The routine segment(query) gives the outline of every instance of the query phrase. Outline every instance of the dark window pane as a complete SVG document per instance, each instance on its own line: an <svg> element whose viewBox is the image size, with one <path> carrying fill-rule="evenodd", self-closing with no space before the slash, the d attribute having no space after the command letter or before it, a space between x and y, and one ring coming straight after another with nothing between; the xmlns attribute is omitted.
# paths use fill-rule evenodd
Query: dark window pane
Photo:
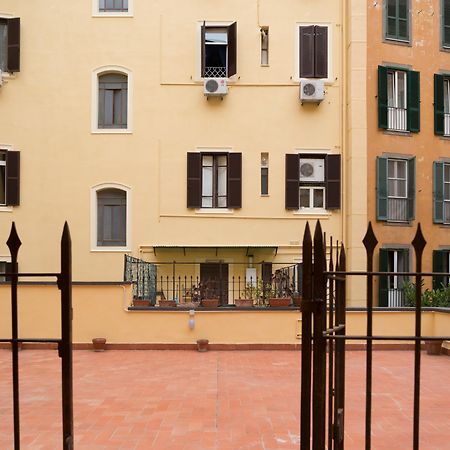
<svg viewBox="0 0 450 450"><path fill-rule="evenodd" d="M396 15L396 4L397 0L388 0L387 3L387 13L389 17L395 17Z"/></svg>
<svg viewBox="0 0 450 450"><path fill-rule="evenodd" d="M314 201L313 207L316 208L323 208L324 204L324 191L321 189L314 189L313 196L314 194L313 203Z"/></svg>
<svg viewBox="0 0 450 450"><path fill-rule="evenodd" d="M310 189L306 188L300 188L300 207L309 208L310 206Z"/></svg>
<svg viewBox="0 0 450 450"><path fill-rule="evenodd" d="M105 189L97 192L97 228L98 232L97 241L98 246L126 246L126 192L118 189Z"/></svg>
<svg viewBox="0 0 450 450"><path fill-rule="evenodd" d="M450 26L446 26L444 29L444 45L450 46Z"/></svg>
<svg viewBox="0 0 450 450"><path fill-rule="evenodd" d="M408 13L408 0L399 0L399 18L403 19L407 19Z"/></svg>
<svg viewBox="0 0 450 450"><path fill-rule="evenodd" d="M205 67L226 67L226 45L210 45L206 44L205 49Z"/></svg>
<svg viewBox="0 0 450 450"><path fill-rule="evenodd" d="M391 37L395 37L396 35L396 22L395 18L388 18L387 23L387 35Z"/></svg>
<svg viewBox="0 0 450 450"><path fill-rule="evenodd" d="M408 22L405 20L401 19L400 21L399 19L399 29L398 38L403 39L408 39Z"/></svg>
<svg viewBox="0 0 450 450"><path fill-rule="evenodd" d="M5 71L6 71L7 67L7 23L0 20L0 70Z"/></svg>
<svg viewBox="0 0 450 450"><path fill-rule="evenodd" d="M4 165L0 165L0 204L3 205L6 203L5 189L6 183L6 166Z"/></svg>
<svg viewBox="0 0 450 450"><path fill-rule="evenodd" d="M261 194L263 195L267 195L268 193L268 168L261 168Z"/></svg>

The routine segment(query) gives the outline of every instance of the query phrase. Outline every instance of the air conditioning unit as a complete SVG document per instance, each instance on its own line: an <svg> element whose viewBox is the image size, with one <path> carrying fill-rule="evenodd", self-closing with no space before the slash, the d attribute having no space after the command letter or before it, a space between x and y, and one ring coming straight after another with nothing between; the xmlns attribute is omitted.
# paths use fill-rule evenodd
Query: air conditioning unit
<svg viewBox="0 0 450 450"><path fill-rule="evenodd" d="M300 182L323 182L325 178L325 160L321 158L317 159L304 158L300 158Z"/></svg>
<svg viewBox="0 0 450 450"><path fill-rule="evenodd" d="M204 81L204 96L223 96L228 94L227 80L225 78L205 78Z"/></svg>
<svg viewBox="0 0 450 450"><path fill-rule="evenodd" d="M306 79L300 81L300 98L301 102L313 102L318 103L324 100L325 91L324 90L324 81L317 79Z"/></svg>

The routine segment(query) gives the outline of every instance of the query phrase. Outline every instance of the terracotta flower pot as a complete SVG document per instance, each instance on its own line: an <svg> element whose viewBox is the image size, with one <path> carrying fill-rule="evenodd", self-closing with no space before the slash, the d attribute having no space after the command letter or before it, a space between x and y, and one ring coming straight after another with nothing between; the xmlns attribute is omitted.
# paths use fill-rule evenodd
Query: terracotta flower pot
<svg viewBox="0 0 450 450"><path fill-rule="evenodd" d="M292 303L295 305L293 306L300 307L301 309L302 303L302 296L300 295L294 295L296 296L292 296Z"/></svg>
<svg viewBox="0 0 450 450"><path fill-rule="evenodd" d="M442 340L430 341L432 340L428 341L425 341L425 345L426 351L428 355L440 355L441 353L441 349L443 341Z"/></svg>
<svg viewBox="0 0 450 450"><path fill-rule="evenodd" d="M159 306L162 307L176 307L177 305L177 303L173 300L159 300Z"/></svg>
<svg viewBox="0 0 450 450"><path fill-rule="evenodd" d="M235 302L236 307L253 307L253 299L236 299Z"/></svg>
<svg viewBox="0 0 450 450"><path fill-rule="evenodd" d="M197 341L197 350L200 352L204 352L208 351L209 347L209 340L207 339L200 339L198 340Z"/></svg>
<svg viewBox="0 0 450 450"><path fill-rule="evenodd" d="M106 345L106 339L104 338L93 338L92 340L94 352L101 352L105 351Z"/></svg>
<svg viewBox="0 0 450 450"><path fill-rule="evenodd" d="M138 307L146 307L150 306L150 300L142 299L134 299L133 302L133 306Z"/></svg>
<svg viewBox="0 0 450 450"><path fill-rule="evenodd" d="M219 305L219 299L215 298L211 298L207 299L203 299L201 302L201 303L203 307L212 308L217 308Z"/></svg>
<svg viewBox="0 0 450 450"><path fill-rule="evenodd" d="M269 298L269 303L270 307L286 307L290 306L291 302L291 298L287 297L282 297L284 298Z"/></svg>

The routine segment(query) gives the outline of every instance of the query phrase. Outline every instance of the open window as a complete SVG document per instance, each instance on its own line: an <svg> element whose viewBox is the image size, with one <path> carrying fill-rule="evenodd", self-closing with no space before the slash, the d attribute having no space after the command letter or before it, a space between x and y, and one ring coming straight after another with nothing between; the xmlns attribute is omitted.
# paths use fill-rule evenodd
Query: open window
<svg viewBox="0 0 450 450"><path fill-rule="evenodd" d="M401 307L405 306L404 284L409 279L404 275L379 276L379 306L392 307ZM380 272L409 272L409 249L401 248L382 248L380 251L379 264Z"/></svg>
<svg viewBox="0 0 450 450"><path fill-rule="evenodd" d="M208 25L205 21L201 28L201 76L205 78L229 78L237 73L237 23L235 22L227 26L222 26Z"/></svg>
<svg viewBox="0 0 450 450"><path fill-rule="evenodd" d="M20 18L0 18L0 70L4 72L20 72Z"/></svg>

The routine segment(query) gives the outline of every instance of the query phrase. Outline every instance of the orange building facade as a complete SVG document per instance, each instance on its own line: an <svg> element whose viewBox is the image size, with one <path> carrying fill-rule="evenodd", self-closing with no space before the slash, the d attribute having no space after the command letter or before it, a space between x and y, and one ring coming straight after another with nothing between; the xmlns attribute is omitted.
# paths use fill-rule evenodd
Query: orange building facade
<svg viewBox="0 0 450 450"><path fill-rule="evenodd" d="M450 1L446 0L380 0L367 3L367 30L368 34L367 59L368 214L379 242L374 265L382 271L402 272L415 270L415 258L411 243L420 222L427 244L424 252L423 271L448 272L450 259L450 116L449 112L450 84ZM397 307L407 305L404 289L405 276L390 276L374 281L379 306ZM425 286L437 288L448 283L448 277L426 278Z"/></svg>

